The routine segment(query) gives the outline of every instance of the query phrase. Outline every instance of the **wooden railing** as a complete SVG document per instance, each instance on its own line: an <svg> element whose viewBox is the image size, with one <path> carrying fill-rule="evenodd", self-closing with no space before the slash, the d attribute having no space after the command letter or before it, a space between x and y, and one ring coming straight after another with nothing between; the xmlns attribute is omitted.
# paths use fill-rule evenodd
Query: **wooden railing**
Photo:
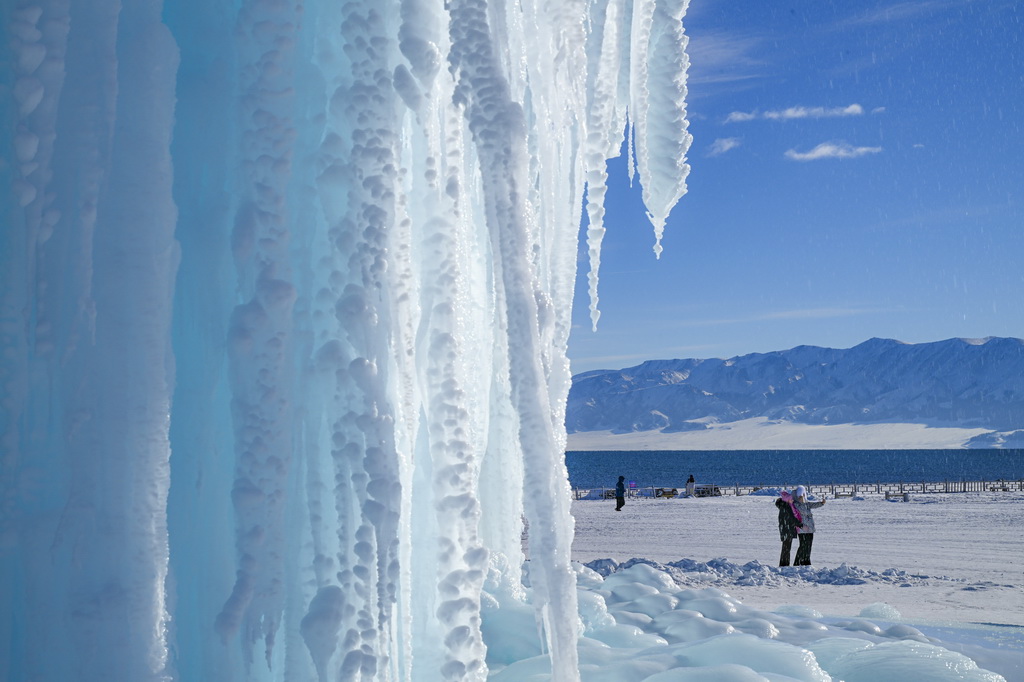
<svg viewBox="0 0 1024 682"><path fill-rule="evenodd" d="M815 496L844 497L866 494L884 495L888 497L910 493L1012 492L1024 491L1024 479L1016 480L975 481L889 482L846 484L805 484L808 493ZM704 484L697 491L697 496L744 496L764 489L793 490L796 484L774 485L727 485ZM626 489L626 496L633 498L668 499L685 495L685 486L640 486ZM614 487L606 488L573 488L574 499L613 499L615 495Z"/></svg>

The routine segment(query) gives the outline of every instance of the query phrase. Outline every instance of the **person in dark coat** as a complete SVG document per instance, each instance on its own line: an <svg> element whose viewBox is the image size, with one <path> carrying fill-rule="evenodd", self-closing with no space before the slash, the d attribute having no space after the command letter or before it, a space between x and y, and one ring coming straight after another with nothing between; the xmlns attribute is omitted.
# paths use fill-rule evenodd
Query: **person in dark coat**
<svg viewBox="0 0 1024 682"><path fill-rule="evenodd" d="M616 511L621 511L621 509L625 503L625 491L624 476L619 476L618 480L615 487L616 501Z"/></svg>
<svg viewBox="0 0 1024 682"><path fill-rule="evenodd" d="M815 502L808 501L804 486L797 486L792 504L801 517L801 524L798 530L799 544L794 561L794 566L811 565L811 552L815 528L812 510L825 505L825 498Z"/></svg>
<svg viewBox="0 0 1024 682"><path fill-rule="evenodd" d="M798 535L798 530L802 523L802 518L794 503L792 495L787 491L782 491L779 499L775 500L775 504L778 509L778 521L780 537L782 544L779 567L790 566L790 559L792 542Z"/></svg>

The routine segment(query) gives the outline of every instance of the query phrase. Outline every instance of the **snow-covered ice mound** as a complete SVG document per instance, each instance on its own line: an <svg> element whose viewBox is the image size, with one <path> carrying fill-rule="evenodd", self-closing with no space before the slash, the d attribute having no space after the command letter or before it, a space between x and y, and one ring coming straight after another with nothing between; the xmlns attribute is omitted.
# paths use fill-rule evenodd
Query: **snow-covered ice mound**
<svg viewBox="0 0 1024 682"><path fill-rule="evenodd" d="M895 623L900 614L887 604L874 604L864 609L860 618L829 622L813 609L793 605L768 612L745 605L714 584L803 580L816 582L926 580L897 571L878 573L843 566L837 569L777 568L752 562L741 567L721 559L705 563L684 560L667 566L638 558L620 565L610 559L575 565L580 609L580 669L583 682L714 680L718 682L786 681L827 682L874 682L901 679L912 674L918 679L940 682L958 680L994 682L1007 679L907 624ZM493 571L486 587L483 630L487 641L490 678L496 682L538 682L552 680L549 659L544 653L529 600L528 574L525 587L500 580L500 572Z"/></svg>
<svg viewBox="0 0 1024 682"><path fill-rule="evenodd" d="M903 586L922 585L944 582L961 586L967 584L966 580L942 576L915 575L895 568L877 571L863 569L845 564L832 568L821 568L810 566L774 567L755 560L740 565L719 557L706 562L683 559L665 564L641 558L635 558L620 564L611 559L595 560L585 565L605 577L638 564L647 564L669 574L680 584L692 584L696 581L708 586L780 586L803 582L833 585L856 585L870 583L880 583Z"/></svg>

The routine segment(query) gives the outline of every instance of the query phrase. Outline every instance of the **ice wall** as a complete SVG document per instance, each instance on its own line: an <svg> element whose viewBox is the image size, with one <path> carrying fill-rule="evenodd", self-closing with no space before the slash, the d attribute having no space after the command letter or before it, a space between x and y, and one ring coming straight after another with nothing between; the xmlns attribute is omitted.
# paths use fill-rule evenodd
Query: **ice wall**
<svg viewBox="0 0 1024 682"><path fill-rule="evenodd" d="M165 582L168 568L167 505L170 451L168 429L173 378L169 313L179 250L173 238L177 214L171 195L171 141L178 48L160 17L160 2L136 2L128 6L99 0L91 3L7 3L4 10L4 142L3 249L2 376L3 586L0 657L3 679L151 679L167 665Z"/></svg>
<svg viewBox="0 0 1024 682"><path fill-rule="evenodd" d="M519 583L524 521L529 524L530 595L558 680L575 680L577 623L563 421L570 374L566 356L584 183L588 187L595 323L605 159L617 153L627 121L635 130L636 161L657 236L685 185L685 1L488 2L484 0L321 1L97 0L17 0L0 8L3 214L0 403L0 581L0 678L47 680L391 680L484 679L488 652L481 631L483 585L488 576Z"/></svg>

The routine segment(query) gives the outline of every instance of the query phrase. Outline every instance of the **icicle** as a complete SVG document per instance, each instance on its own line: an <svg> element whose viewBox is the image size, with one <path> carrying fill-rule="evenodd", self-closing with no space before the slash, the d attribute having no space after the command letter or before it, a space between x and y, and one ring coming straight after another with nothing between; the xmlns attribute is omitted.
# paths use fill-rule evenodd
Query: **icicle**
<svg viewBox="0 0 1024 682"><path fill-rule="evenodd" d="M619 103L619 78L622 56L619 52L623 5L622 0L609 0L603 17L596 17L591 38L591 68L588 74L588 134L586 143L587 191L587 210L589 221L587 240L590 265L588 280L589 305L592 327L595 332L600 315L598 291L601 245L606 229L604 225L604 205L607 177L606 162L617 155L622 141L622 130L625 123L625 108Z"/></svg>
<svg viewBox="0 0 1024 682"><path fill-rule="evenodd" d="M324 14L319 61L329 89L329 109L321 151L323 170L317 180L331 244L332 270L321 291L333 300L334 335L337 344L334 397L329 414L335 487L338 581L347 599L341 621L342 647L337 655L343 675L387 676L394 663L396 625L392 618L400 589L400 538L403 471L407 465L399 444L409 445L409 422L418 416L410 406L412 381L405 367L411 346L411 315L404 311L408 297L408 228L401 219L401 192L399 98L390 79L397 67L397 12L377 2L353 2L340 6L338 14ZM422 57L423 44L414 53Z"/></svg>
<svg viewBox="0 0 1024 682"><path fill-rule="evenodd" d="M634 9L632 67L632 90L630 115L636 130L636 156L639 176L643 189L643 197L655 235L654 252L659 258L662 250L661 241L666 220L672 208L686 191L685 179L689 171L685 158L692 140L685 116L686 74L688 59L685 50L687 42L681 22L690 0L637 0Z"/></svg>
<svg viewBox="0 0 1024 682"><path fill-rule="evenodd" d="M535 277L530 258L526 197L527 181L523 110L511 100L508 82L502 77L491 42L485 3L478 0L453 0L449 5L452 16L451 64L457 78L456 101L463 104L479 158L484 202L493 251L501 264L499 285L505 301L509 339L509 364L514 403L520 419L519 435L525 458L526 486L536 494L528 499L526 510L534 556L545 557L531 572L535 596L548 618L547 636L551 647L553 677L563 680L579 679L577 670L574 575L568 561L571 527L565 505L549 506L551 500L567 500L567 482L550 462L558 447L541 359L538 301L534 289Z"/></svg>
<svg viewBox="0 0 1024 682"><path fill-rule="evenodd" d="M429 240L436 250L424 269L424 282L437 282L432 291L424 291L424 360L423 395L429 396L424 408L426 415L426 436L430 442L434 493L440 541L438 560L439 600L437 612L446 649L446 659L440 670L447 679L483 679L486 671L485 654L479 619L480 593L488 565L488 551L479 541L478 530L480 507L478 496L479 463L472 437L470 415L465 388L467 359L461 347L458 320L461 312L460 275L457 260L458 247L450 237L450 226L438 221Z"/></svg>
<svg viewBox="0 0 1024 682"><path fill-rule="evenodd" d="M626 141L627 155L627 169L630 187L632 187L634 182L636 173L635 150L636 141L635 130L632 120L627 123L627 128L625 137Z"/></svg>
<svg viewBox="0 0 1024 682"><path fill-rule="evenodd" d="M235 586L216 621L217 630L226 642L241 627L246 648L262 639L268 668L272 667L274 644L285 606L286 501L293 446L291 341L292 313L296 297L289 258L290 230L287 202L294 135L293 55L300 7L252 0L241 9L237 36L242 80L242 107L240 204L235 218L232 240L241 297L246 301L234 309L228 334L236 457L236 476L232 494L236 515L239 565Z"/></svg>

